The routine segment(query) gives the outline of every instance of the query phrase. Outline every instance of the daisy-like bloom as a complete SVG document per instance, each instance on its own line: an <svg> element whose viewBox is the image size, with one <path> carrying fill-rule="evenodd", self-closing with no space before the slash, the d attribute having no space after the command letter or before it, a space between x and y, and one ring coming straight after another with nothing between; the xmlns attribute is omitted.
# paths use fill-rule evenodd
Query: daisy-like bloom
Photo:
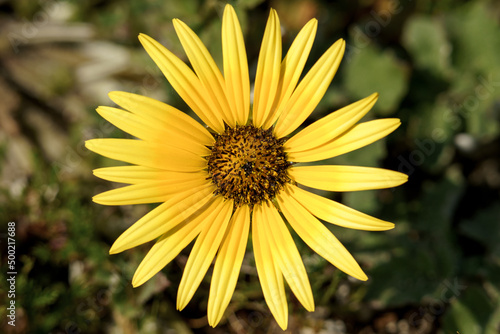
<svg viewBox="0 0 500 334"><path fill-rule="evenodd" d="M366 280L367 276L347 250L320 220L348 228L375 231L392 229L393 224L367 215L303 189L299 185L329 191L353 191L394 187L406 182L407 175L381 168L300 164L328 159L370 144L394 131L400 124L399 119L382 119L356 124L374 105L378 95L374 94L334 112L289 137L313 111L325 93L338 67L345 49L344 39L334 43L299 82L307 58L317 29L317 21L313 19L298 33L286 56L282 58L281 31L277 13L271 10L265 30L258 61L251 107L249 72L242 32L234 8L226 5L222 25L223 75L199 38L187 25L176 18L172 21L193 69L151 37L140 34L140 41L176 91L206 126L173 107L148 97L122 92L110 92L109 97L125 110L101 106L96 111L107 120L138 139L93 139L86 142L87 148L99 154L132 165L95 169L94 174L101 178L130 185L99 194L92 199L103 205L123 205L145 203L161 203L124 232L113 245L109 253L114 254L157 239L135 273L132 283L136 288L151 278L196 239L183 272L177 296L177 309L182 310L193 296L211 264L215 259L208 301L208 322L212 327L219 323L233 294L251 230L255 262L264 297L279 326L285 329L289 320L283 280L308 311L314 311L313 294L303 262L285 222L318 254L346 273L360 280Z"/></svg>

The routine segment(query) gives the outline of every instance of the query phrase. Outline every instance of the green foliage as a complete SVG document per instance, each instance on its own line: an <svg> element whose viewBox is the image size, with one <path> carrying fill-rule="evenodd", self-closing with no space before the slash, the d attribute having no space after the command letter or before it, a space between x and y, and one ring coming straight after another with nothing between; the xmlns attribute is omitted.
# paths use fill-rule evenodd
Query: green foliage
<svg viewBox="0 0 500 334"><path fill-rule="evenodd" d="M357 51L349 60L345 66L345 87L354 99L358 99L366 97L377 91L380 95L375 108L380 114L385 116L393 114L407 91L407 84L408 82L404 67L394 55L392 52L379 50L378 48L372 46L368 46Z"/></svg>
<svg viewBox="0 0 500 334"><path fill-rule="evenodd" d="M500 307L498 303L498 290L493 292L493 296L489 295L483 288L477 286L473 286L466 291L464 295L452 302L451 307L444 319L443 329L445 332L457 330L461 333L478 333L493 334L498 332L498 325L500 322Z"/></svg>
<svg viewBox="0 0 500 334"><path fill-rule="evenodd" d="M451 52L451 47L441 20L427 16L414 15L408 20L405 26L402 37L402 43L405 48L413 56L414 64L417 68L428 71L434 74L444 74L450 67L449 60L449 56Z"/></svg>

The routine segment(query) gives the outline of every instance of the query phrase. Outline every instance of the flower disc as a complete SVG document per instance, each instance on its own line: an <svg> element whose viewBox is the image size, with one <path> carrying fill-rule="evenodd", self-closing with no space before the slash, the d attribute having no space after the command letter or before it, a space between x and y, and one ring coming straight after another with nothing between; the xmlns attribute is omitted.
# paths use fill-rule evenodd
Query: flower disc
<svg viewBox="0 0 500 334"><path fill-rule="evenodd" d="M227 199L233 199L237 207L246 204L252 206L266 200L272 200L285 183L290 181L287 170L291 164L287 161L283 146L285 139L278 139L273 135L272 130L265 130L249 125L232 128L228 127L223 134L216 136L216 141L211 150L211 154L207 157L208 163L208 172L213 182L217 187L216 194L220 194Z"/></svg>

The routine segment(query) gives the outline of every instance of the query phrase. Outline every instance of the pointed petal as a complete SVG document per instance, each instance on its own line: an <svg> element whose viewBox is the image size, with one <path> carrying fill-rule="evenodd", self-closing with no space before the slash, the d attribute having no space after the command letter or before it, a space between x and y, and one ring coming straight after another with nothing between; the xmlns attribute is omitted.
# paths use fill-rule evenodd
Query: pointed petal
<svg viewBox="0 0 500 334"><path fill-rule="evenodd" d="M219 114L222 115L226 123L233 127L236 125L235 120L231 112L226 96L224 79L218 67L205 46L196 34L183 22L177 19L173 20L174 27L185 51L196 73L203 84L213 103Z"/></svg>
<svg viewBox="0 0 500 334"><path fill-rule="evenodd" d="M286 331L288 320L288 306L284 288L283 275L278 267L275 259L270 247L270 241L263 226L266 223L264 217L262 206L259 205L254 207L252 221L252 232L253 248L258 275L266 302L270 310L280 327Z"/></svg>
<svg viewBox="0 0 500 334"><path fill-rule="evenodd" d="M323 55L305 76L294 91L287 104L283 106L284 109L277 121L274 132L277 137L281 138L293 132L310 115L324 95L334 76L340 63L345 47L345 41L341 39L332 45Z"/></svg>
<svg viewBox="0 0 500 334"><path fill-rule="evenodd" d="M216 218L211 221L209 225L202 230L195 243L189 257L184 270L179 287L177 298L177 309L182 310L188 304L201 282L214 258L224 236L230 219L233 207L233 200L224 201L223 205Z"/></svg>
<svg viewBox="0 0 500 334"><path fill-rule="evenodd" d="M142 166L116 166L114 167L110 167L100 168L93 170L94 175L102 179L114 182L133 184L162 180L166 181L181 180L189 180L197 176L199 172L195 172L191 173L187 172L176 172Z"/></svg>
<svg viewBox="0 0 500 334"><path fill-rule="evenodd" d="M398 172L379 168L350 166L300 166L298 167L292 167L288 169L289 175L297 182L306 186L318 189L333 191L353 191L377 189L389 188L397 186L407 182L408 175Z"/></svg>
<svg viewBox="0 0 500 334"><path fill-rule="evenodd" d="M147 214L135 223L122 234L118 238L111 247L110 254L115 254L152 240L160 236L176 226L188 217L204 206L213 196L214 187L211 185L194 188L179 194L171 198Z"/></svg>
<svg viewBox="0 0 500 334"><path fill-rule="evenodd" d="M326 143L349 129L363 117L372 107L378 99L378 94L376 93L366 98L356 102L337 111L333 112L310 125L295 135L286 142L284 146L288 152L297 152L317 147Z"/></svg>
<svg viewBox="0 0 500 334"><path fill-rule="evenodd" d="M281 209L287 220L291 226L304 241L309 246L317 253L338 268L348 274L358 279L365 281L367 277L352 256L331 232L318 220L313 216L301 205L285 192L281 192L277 197L278 202Z"/></svg>
<svg viewBox="0 0 500 334"><path fill-rule="evenodd" d="M174 146L201 155L207 154L207 147L198 140L191 140L192 137L186 136L184 132L178 132L170 131L157 122L157 121L141 117L137 115L120 109L109 107L100 107L96 110L101 116L122 130L142 140L158 143L162 143L166 142L170 143Z"/></svg>
<svg viewBox="0 0 500 334"><path fill-rule="evenodd" d="M212 181L206 180L207 174L203 172L198 173L192 173L193 177L187 180L163 181L157 181L145 182L138 184L123 187L107 191L99 194L93 197L93 202L105 205L127 205L134 204L155 203L164 202L173 197L175 194L186 191L194 187L200 187L208 184Z"/></svg>
<svg viewBox="0 0 500 334"><path fill-rule="evenodd" d="M237 281L245 253L248 237L250 225L250 211L249 207L245 205L237 208L230 221L228 231L223 240L215 264L212 277L208 302L208 321L210 326L214 327L218 324L224 313L232 297Z"/></svg>
<svg viewBox="0 0 500 334"><path fill-rule="evenodd" d="M279 82L275 101L270 113L265 120L264 128L267 129L273 125L283 110L282 106L286 105L296 86L307 60L309 54L312 47L317 28L317 19L312 19L304 26L294 40L287 54L283 60L281 65Z"/></svg>
<svg viewBox="0 0 500 334"><path fill-rule="evenodd" d="M374 231L379 231L388 230L394 228L394 224L386 221L381 220L358 211L339 203L291 185L286 190L288 194L303 206L313 215L323 220L336 225L348 228L361 230Z"/></svg>
<svg viewBox="0 0 500 334"><path fill-rule="evenodd" d="M199 155L170 145L166 143L155 143L131 139L98 138L86 141L85 145L88 149L105 157L138 165L143 165L148 167L176 171L182 171L187 172L203 170L207 165L207 161ZM210 155L210 150L207 147L204 155Z"/></svg>
<svg viewBox="0 0 500 334"><path fill-rule="evenodd" d="M101 106L96 109L99 115L120 129L142 140L157 140L158 134L157 127L157 123L145 118L142 118L134 114L124 110L105 106Z"/></svg>
<svg viewBox="0 0 500 334"><path fill-rule="evenodd" d="M312 149L299 152L287 152L287 154L289 161L298 162L307 162L323 160L338 156L342 154L347 153L368 145L386 136L398 128L401 123L399 119L381 119L372 121L361 123L354 126L346 132L329 142Z"/></svg>
<svg viewBox="0 0 500 334"><path fill-rule="evenodd" d="M132 283L134 287L140 286L148 280L158 272L177 256L201 231L205 227L212 222L220 211L223 203L222 197L215 197L209 203L205 210L200 210L164 234L155 244L148 253L139 266L136 271L133 278Z"/></svg>
<svg viewBox="0 0 500 334"><path fill-rule="evenodd" d="M314 312L314 301L310 283L302 260L294 241L283 220L272 203L267 202L262 205L263 216L266 221L262 225L266 234L273 237L269 238L270 244L270 250L292 291L304 307L310 312Z"/></svg>
<svg viewBox="0 0 500 334"><path fill-rule="evenodd" d="M142 118L144 118L157 124L162 129L166 139L173 138L173 140L187 140L209 146L213 144L214 139L207 129L188 115L171 106L151 98L140 95L125 92L113 91L108 94L111 100L123 108Z"/></svg>
<svg viewBox="0 0 500 334"><path fill-rule="evenodd" d="M259 55L254 90L253 117L253 123L255 127L261 127L270 112L274 102L280 77L281 57L282 50L281 43L281 29L278 16L275 10L271 9L265 31Z"/></svg>
<svg viewBox="0 0 500 334"><path fill-rule="evenodd" d="M226 5L223 16L222 29L222 42L223 56L224 76L226 84L226 94L234 116L238 124L245 125L248 119L250 104L250 87L247 58L243 36L239 22L233 7L229 5Z"/></svg>
<svg viewBox="0 0 500 334"><path fill-rule="evenodd" d="M163 73L172 86L179 95L200 118L204 122L213 129L221 134L224 130L224 126L222 116L218 114L211 101L209 95L200 80L192 70L181 60L171 52L149 36L140 33L139 39L144 48Z"/></svg>

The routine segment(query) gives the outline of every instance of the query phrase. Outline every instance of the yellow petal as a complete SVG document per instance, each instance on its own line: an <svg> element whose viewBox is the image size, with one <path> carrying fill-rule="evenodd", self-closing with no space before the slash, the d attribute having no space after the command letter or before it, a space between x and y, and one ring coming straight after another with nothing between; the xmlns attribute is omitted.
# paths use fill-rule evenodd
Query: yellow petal
<svg viewBox="0 0 500 334"><path fill-rule="evenodd" d="M288 161L299 162L308 162L322 160L338 156L342 154L347 153L368 145L386 136L398 128L401 123L399 119L382 119L361 123L356 125L338 137L327 143L312 149L299 152L287 152Z"/></svg>
<svg viewBox="0 0 500 334"><path fill-rule="evenodd" d="M282 50L281 45L281 29L278 16L275 10L271 9L265 31L259 55L254 90L253 115L253 123L255 127L261 127L273 106L280 77L281 57Z"/></svg>
<svg viewBox="0 0 500 334"><path fill-rule="evenodd" d="M141 117L158 124L167 138L172 138L180 140L185 140L197 142L203 145L209 146L213 144L214 139L210 133L202 125L186 114L171 106L151 98L140 95L125 92L113 91L108 94L111 100L123 108Z"/></svg>
<svg viewBox="0 0 500 334"><path fill-rule="evenodd" d="M200 118L204 122L213 129L221 134L224 130L224 126L222 116L218 114L217 110L210 99L209 95L200 80L192 70L181 60L171 52L149 36L140 33L139 39L143 46L147 52L163 73L172 86L180 96L188 105Z"/></svg>
<svg viewBox="0 0 500 334"><path fill-rule="evenodd" d="M388 188L394 187L406 182L409 177L405 174L385 169L368 167L348 166L295 166L288 169L289 175L297 182L306 186L318 189L333 191L353 191Z"/></svg>
<svg viewBox="0 0 500 334"><path fill-rule="evenodd" d="M370 216L339 203L291 185L286 190L288 194L308 210L313 215L323 220L336 225L348 228L371 231L379 231L388 230L394 228L394 224L389 222L378 219Z"/></svg>
<svg viewBox="0 0 500 334"><path fill-rule="evenodd" d="M280 77L275 101L270 113L267 117L263 127L267 129L272 126L280 114L283 110L282 106L286 105L296 86L308 57L313 43L317 28L317 19L312 19L304 26L294 40L281 64Z"/></svg>
<svg viewBox="0 0 500 334"><path fill-rule="evenodd" d="M154 120L141 117L137 115L120 109L109 107L100 107L96 110L101 116L119 128L140 139L153 142L162 143L168 142L173 146L186 150L187 150L199 155L206 155L208 151L206 146L201 143L198 139L192 140L192 134L186 137L185 132L172 131L172 125L168 128L162 126L162 124Z"/></svg>
<svg viewBox="0 0 500 334"><path fill-rule="evenodd" d="M283 105L284 110L280 114L274 130L275 135L279 138L286 136L295 130L310 115L324 95L334 76L340 63L345 47L345 41L341 39L332 45L309 71L296 88L286 105Z"/></svg>
<svg viewBox="0 0 500 334"><path fill-rule="evenodd" d="M222 115L226 123L233 127L236 125L235 120L231 112L226 96L224 79L218 67L205 46L195 33L183 22L177 19L173 20L174 27L186 53L196 73L203 84L213 103L219 114Z"/></svg>
<svg viewBox="0 0 500 334"><path fill-rule="evenodd" d="M186 180L150 181L106 191L93 197L93 202L105 205L127 205L134 204L155 203L164 202L176 194L190 189L194 187L198 187L211 183L206 178L208 174L201 172L199 173L193 173L193 178Z"/></svg>
<svg viewBox="0 0 500 334"><path fill-rule="evenodd" d="M286 331L288 320L288 307L284 287L283 277L281 271L274 258L275 255L271 252L269 237L262 225L266 224L263 211L262 206L258 205L253 208L252 227L252 236L254 256L258 275L266 302L270 310L280 327Z"/></svg>
<svg viewBox="0 0 500 334"><path fill-rule="evenodd" d="M187 262L180 283L177 298L177 309L182 310L188 304L201 282L214 258L224 236L230 219L233 207L233 200L225 201L222 207L218 213L217 217L210 222L201 232L194 245Z"/></svg>
<svg viewBox="0 0 500 334"><path fill-rule="evenodd" d="M270 250L273 256L291 289L297 298L308 311L314 312L314 301L310 284L303 262L292 237L285 224L273 204L266 202L262 206L264 222L262 226L266 234L273 237L269 238L270 244Z"/></svg>
<svg viewBox="0 0 500 334"><path fill-rule="evenodd" d="M372 107L378 99L378 94L374 93L368 97L343 108L328 115L308 126L288 140L284 146L287 152L297 152L317 147L326 143L349 129L363 117Z"/></svg>
<svg viewBox="0 0 500 334"><path fill-rule="evenodd" d="M223 202L221 197L215 197L209 203L205 210L201 210L186 219L181 223L164 234L155 244L148 253L139 266L136 271L133 278L132 283L134 287L140 286L148 280L158 272L177 256L201 231L205 227L213 221L222 208Z"/></svg>
<svg viewBox="0 0 500 334"><path fill-rule="evenodd" d="M330 231L318 220L314 217L302 206L290 196L282 191L277 197L278 202L281 209L287 220L291 226L304 241L305 243L321 256L341 270L354 277L361 280L367 280L367 277L350 253L346 249Z"/></svg>
<svg viewBox="0 0 500 334"><path fill-rule="evenodd" d="M239 22L235 12L232 6L226 4L223 16L222 27L222 42L223 58L224 76L226 84L226 94L234 116L238 124L245 125L248 119L250 103L250 87L247 58L243 36Z"/></svg>
<svg viewBox="0 0 500 334"><path fill-rule="evenodd" d="M115 254L152 240L160 236L176 226L185 219L204 206L213 196L214 187L210 184L201 187L197 187L176 195L147 214L129 228L122 234L118 238L111 247L110 254Z"/></svg>
<svg viewBox="0 0 500 334"><path fill-rule="evenodd" d="M206 160L199 155L170 145L166 143L155 143L131 139L98 138L86 141L85 146L91 151L112 159L149 167L168 170L189 172L192 171L198 171L206 168L207 164ZM207 147L204 155L209 155L210 151Z"/></svg>
<svg viewBox="0 0 500 334"><path fill-rule="evenodd" d="M228 232L225 236L218 254L215 264L212 277L208 302L208 322L213 328L217 325L222 317L232 297L237 281L245 253L248 238L250 223L250 211L248 206L244 205L236 209L229 224Z"/></svg>
<svg viewBox="0 0 500 334"><path fill-rule="evenodd" d="M130 112L115 108L103 106L99 106L96 110L99 114L102 117L117 127L126 132L140 139L153 141L158 139L157 123L144 118L142 118Z"/></svg>
<svg viewBox="0 0 500 334"><path fill-rule="evenodd" d="M198 172L191 173L168 171L160 169L141 166L117 166L113 167L106 167L93 170L94 175L102 179L114 182L133 184L162 180L167 181L191 179L196 176Z"/></svg>

